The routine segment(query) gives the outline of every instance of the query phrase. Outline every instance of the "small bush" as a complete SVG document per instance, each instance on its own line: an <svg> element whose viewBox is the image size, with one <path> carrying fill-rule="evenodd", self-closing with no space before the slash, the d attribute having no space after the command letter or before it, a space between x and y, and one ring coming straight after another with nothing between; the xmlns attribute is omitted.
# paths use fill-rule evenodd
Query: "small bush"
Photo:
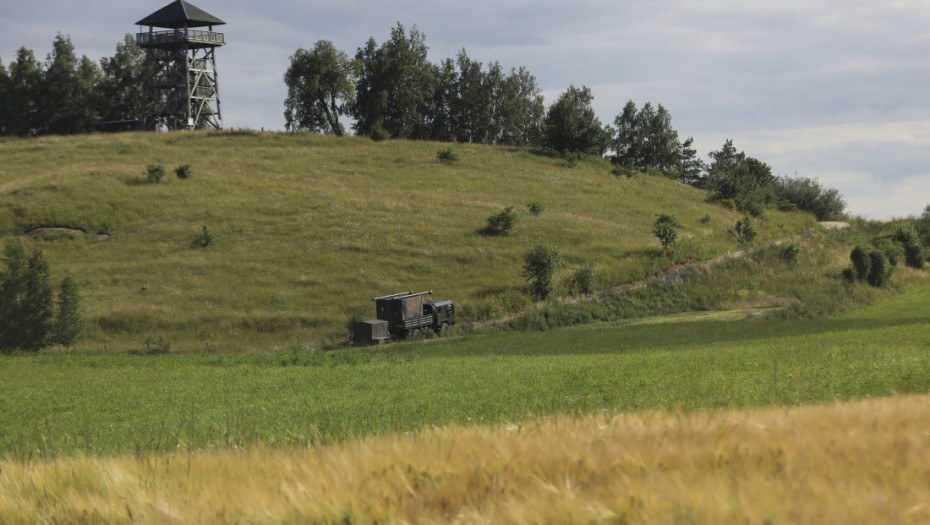
<svg viewBox="0 0 930 525"><path fill-rule="evenodd" d="M574 151L572 152L567 152L562 155L562 158L566 166L570 168L574 168L587 157L583 152Z"/></svg>
<svg viewBox="0 0 930 525"><path fill-rule="evenodd" d="M842 271L842 275L845 280L850 283L855 283L857 280L856 270L851 267L847 267Z"/></svg>
<svg viewBox="0 0 930 525"><path fill-rule="evenodd" d="M875 237L872 241L874 248L878 251L884 254L891 266L897 266L900 260L904 258L905 254L903 246L894 239L891 234L885 234Z"/></svg>
<svg viewBox="0 0 930 525"><path fill-rule="evenodd" d="M453 150L452 146L446 147L448 148L440 149L437 153L437 158L441 163L449 165L453 164L459 160L459 156Z"/></svg>
<svg viewBox="0 0 930 525"><path fill-rule="evenodd" d="M633 178L637 173L641 173L635 167L627 165L628 166L616 166L612 168L611 172L615 177L624 176L628 178Z"/></svg>
<svg viewBox="0 0 930 525"><path fill-rule="evenodd" d="M755 238L756 232L753 220L751 217L747 216L738 221L730 231L737 243L743 243L750 242Z"/></svg>
<svg viewBox="0 0 930 525"><path fill-rule="evenodd" d="M562 264L559 253L541 240L530 250L524 254L523 276L530 282L530 290L533 297L537 299L547 299L553 290L553 277L555 272Z"/></svg>
<svg viewBox="0 0 930 525"><path fill-rule="evenodd" d="M700 219L700 223L703 224L708 224L712 219L711 215L710 214L706 214Z"/></svg>
<svg viewBox="0 0 930 525"><path fill-rule="evenodd" d="M159 183L164 177L166 172L164 167L160 165L148 165L146 171L147 176L146 180L150 183Z"/></svg>
<svg viewBox="0 0 930 525"><path fill-rule="evenodd" d="M800 252L800 248L795 244L790 244L781 250L779 256L782 261L789 264L794 263L797 261Z"/></svg>
<svg viewBox="0 0 930 525"><path fill-rule="evenodd" d="M203 248L207 248L214 241L213 235L206 225L203 225L201 234L197 236L194 243L195 245Z"/></svg>
<svg viewBox="0 0 930 525"><path fill-rule="evenodd" d="M737 202L736 207L738 211L745 213L753 217L761 217L764 213L766 205L763 200L756 198L749 198Z"/></svg>
<svg viewBox="0 0 930 525"><path fill-rule="evenodd" d="M678 234L677 229L682 226L674 216L666 214L661 214L655 222L653 228L653 233L659 240L662 246L663 250L667 250L668 246L676 241Z"/></svg>
<svg viewBox="0 0 930 525"><path fill-rule="evenodd" d="M175 173L178 179L188 179L191 174L191 168L190 164L184 164L175 168Z"/></svg>
<svg viewBox="0 0 930 525"><path fill-rule="evenodd" d="M882 287L890 274L891 269L887 259L883 253L877 251L873 251L869 253L871 264L868 276L868 281L871 286L878 287Z"/></svg>
<svg viewBox="0 0 930 525"><path fill-rule="evenodd" d="M898 226L892 237L892 239L903 246L903 253L906 266L918 269L922 269L925 261L925 257L922 244L916 231L909 225L903 224Z"/></svg>
<svg viewBox="0 0 930 525"><path fill-rule="evenodd" d="M856 246L850 254L850 258L853 265L853 270L857 280L867 280L871 267L871 259L868 254L863 248Z"/></svg>
<svg viewBox="0 0 930 525"><path fill-rule="evenodd" d="M538 202L534 202L530 204L529 203L528 208L529 212L533 215L536 216L540 215L544 209L542 205Z"/></svg>
<svg viewBox="0 0 930 525"><path fill-rule="evenodd" d="M369 138L372 140L377 142L387 140L391 138L390 133L379 123L373 127L369 133Z"/></svg>
<svg viewBox="0 0 930 525"><path fill-rule="evenodd" d="M486 227L480 231L485 235L511 235L513 226L516 224L517 215L512 206L508 207L503 210L490 216L486 219L487 223Z"/></svg>
<svg viewBox="0 0 930 525"><path fill-rule="evenodd" d="M588 295L595 291L597 285L596 264L592 262L576 269L570 281L569 286L573 293L584 295Z"/></svg>

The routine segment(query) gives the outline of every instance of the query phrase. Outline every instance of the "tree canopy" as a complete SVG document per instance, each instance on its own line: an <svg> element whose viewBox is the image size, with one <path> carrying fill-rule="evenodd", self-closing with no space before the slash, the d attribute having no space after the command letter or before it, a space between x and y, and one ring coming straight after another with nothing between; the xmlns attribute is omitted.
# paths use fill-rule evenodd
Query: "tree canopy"
<svg viewBox="0 0 930 525"><path fill-rule="evenodd" d="M0 133L24 136L47 134L69 134L93 131L102 120L132 120L141 118L143 62L142 53L131 35L127 35L114 57L102 59L99 65L86 56L77 57L69 36L60 34L54 39L52 49L44 63L37 62L33 51L21 46L16 57L0 75Z"/></svg>
<svg viewBox="0 0 930 525"><path fill-rule="evenodd" d="M681 165L679 152L681 148L676 130L671 126L671 115L660 103L656 109L648 101L638 112L633 101L628 101L621 114L617 116L614 123L616 130L613 162L619 165L636 167L642 171L652 168L667 174L678 173Z"/></svg>
<svg viewBox="0 0 930 525"><path fill-rule="evenodd" d="M602 126L591 105L593 98L590 89L584 86L577 88L571 85L566 92L562 93L546 114L543 127L543 138L545 146L561 154L570 153L601 155L606 151L610 140L611 132Z"/></svg>
<svg viewBox="0 0 930 525"><path fill-rule="evenodd" d="M331 41L319 40L311 51L300 48L290 58L290 65L285 75L288 93L285 103L286 128L291 131L303 130L331 132L338 136L342 136L344 131L339 119L341 115L347 113L349 105L354 99L354 87L351 77L351 64L346 54L336 49Z"/></svg>
<svg viewBox="0 0 930 525"><path fill-rule="evenodd" d="M49 280L49 266L38 249L29 256L19 242L11 241L5 245L3 252L5 268L0 269L0 353L16 350L35 351L55 343L69 346L77 340L83 330L83 321L79 313L79 301L77 285L71 278L65 278L62 282L57 304Z"/></svg>
<svg viewBox="0 0 930 525"><path fill-rule="evenodd" d="M425 114L428 102L432 97L434 85L432 70L427 61L427 48L424 35L415 26L407 34L402 24L398 23L391 31L391 38L378 47L373 37L369 39L364 47L358 49L353 64L355 79L356 101L353 107L353 115L356 119L355 128L356 133L366 135L383 131L393 138L426 138Z"/></svg>

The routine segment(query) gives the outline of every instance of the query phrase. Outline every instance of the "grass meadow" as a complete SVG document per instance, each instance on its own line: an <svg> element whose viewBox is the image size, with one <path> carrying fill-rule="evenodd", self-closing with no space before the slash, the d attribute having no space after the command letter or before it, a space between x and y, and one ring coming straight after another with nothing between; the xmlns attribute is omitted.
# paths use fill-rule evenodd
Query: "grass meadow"
<svg viewBox="0 0 930 525"><path fill-rule="evenodd" d="M661 177L611 175L608 162L592 158L570 167L565 161L523 149L464 145L453 146L460 160L450 166L438 161L436 153L448 144L398 141L374 142L366 138L247 132L167 134L137 133L0 140L0 243L16 238L46 254L56 283L69 274L79 283L86 336L73 350L82 353L139 351L147 339L170 341L171 352L260 352L346 340L347 311L373 313L371 297L404 290L435 290L438 297L455 300L464 319L485 320L519 311L531 303L521 271L521 255L542 238L559 250L567 263L556 280L563 283L576 268L595 261L603 289L660 274L679 261L710 258L739 248L727 231L740 217L736 212L705 202L705 193ZM758 226L757 245L796 234L813 224L809 214L772 212ZM665 254L650 229L659 213L674 213L683 225L680 241ZM511 205L520 214L512 236L489 237L478 234L489 216ZM32 228L53 226L82 229L87 235L24 237ZM145 183L147 165L163 165L169 174L158 184ZM214 239L206 249L196 244L205 225ZM175 178L174 167L190 163L190 179ZM534 202L542 210L537 216L527 211Z"/></svg>
<svg viewBox="0 0 930 525"><path fill-rule="evenodd" d="M927 523L930 386L930 272L897 267L883 290L842 280L851 247L869 240L880 226L859 221L848 231L822 231L808 214L767 211L754 244L738 246L727 231L740 216L706 201L706 194L662 177L613 175L607 162L592 158L575 164L523 149L453 145L460 160L447 166L436 159L440 144L247 132L0 138L0 242L17 239L44 254L56 283L69 274L79 283L87 334L77 347L0 357L0 523L118 522L440 522L779 523L784 522ZM408 289L432 289L457 303L461 322L453 337L361 348L343 346L347 317L374 312L370 297ZM521 255L541 238L560 251L566 263L557 277L557 298L534 304L521 274ZM657 214L670 212L683 224L680 241L664 253L650 230ZM487 217L511 205L520 213L513 236L481 236ZM576 268L595 262L600 287L588 296L571 296L567 282ZM36 227L80 229L85 235L25 235ZM145 182L145 168L163 164L169 175L158 184ZM170 343L170 354L140 355L147 342ZM702 267L688 265L737 250L746 252ZM174 178L173 168L190 163L191 178ZM205 225L214 236L207 248L196 243Z"/></svg>
<svg viewBox="0 0 930 525"><path fill-rule="evenodd" d="M602 323L549 331L508 332L361 349L330 351L284 351L269 355L170 355L147 357L123 355L7 357L0 359L0 454L25 461L59 456L125 454L249 446L260 443L274 446L326 444L383 433L416 430L427 426L497 424L559 414L579 415L657 410L685 411L777 405L788 406L929 391L930 383L930 341L926 327L930 287L925 285L880 300L876 305L835 317L812 320L742 318L726 312L668 316L633 322Z"/></svg>
<svg viewBox="0 0 930 525"><path fill-rule="evenodd" d="M507 425L434 427L317 447L245 447L103 457L62 457L46 461L0 461L0 511L5 523L79 522L124 523L632 523L926 523L930 518L930 486L926 469L930 461L930 397L923 395L804 406L692 412L605 413L583 417L538 417Z"/></svg>

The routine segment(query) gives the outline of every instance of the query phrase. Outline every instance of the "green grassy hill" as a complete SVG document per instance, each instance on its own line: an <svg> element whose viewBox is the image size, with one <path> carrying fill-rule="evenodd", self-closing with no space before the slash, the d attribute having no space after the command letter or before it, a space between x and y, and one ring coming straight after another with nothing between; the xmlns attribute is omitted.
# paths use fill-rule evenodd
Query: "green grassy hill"
<svg viewBox="0 0 930 525"><path fill-rule="evenodd" d="M434 289L436 297L456 300L464 319L482 319L521 309L530 304L521 272L522 254L541 238L560 251L567 263L558 277L563 283L578 266L596 261L601 286L611 287L660 273L682 260L710 258L738 248L726 230L739 219L739 214L705 202L705 193L660 177L616 177L604 160L590 159L570 167L565 161L514 148L454 145L460 160L449 166L436 160L442 144L307 135L199 132L163 134L141 133L0 140L0 242L21 238L28 250L41 248L50 264L54 283L69 274L78 281L87 329L78 351L141 349L146 338L170 340L172 351L264 351L279 347L312 346L344 338L347 312L360 309L373 317L371 297L399 291ZM771 212L760 225L756 245L787 237L810 227L810 215ZM659 213L672 213L682 222L682 236L672 251L664 255L650 229ZM489 237L478 234L488 216L510 205L521 213L512 236ZM43 225L85 230L85 236L41 235L29 238L25 234ZM146 165L163 165L169 173L159 184L144 183ZM206 249L194 243L206 225L214 240ZM191 178L177 179L172 170L182 164L191 164ZM535 202L544 210L536 216L526 209Z"/></svg>

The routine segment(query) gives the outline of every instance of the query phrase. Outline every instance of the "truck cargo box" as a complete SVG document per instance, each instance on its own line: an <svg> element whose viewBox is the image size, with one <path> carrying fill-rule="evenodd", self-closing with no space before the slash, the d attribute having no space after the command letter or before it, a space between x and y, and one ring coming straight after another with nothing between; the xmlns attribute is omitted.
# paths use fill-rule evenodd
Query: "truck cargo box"
<svg viewBox="0 0 930 525"><path fill-rule="evenodd" d="M353 343L356 345L368 345L381 344L389 340L390 336L388 328L388 322L384 320L368 320L357 322L353 328Z"/></svg>

